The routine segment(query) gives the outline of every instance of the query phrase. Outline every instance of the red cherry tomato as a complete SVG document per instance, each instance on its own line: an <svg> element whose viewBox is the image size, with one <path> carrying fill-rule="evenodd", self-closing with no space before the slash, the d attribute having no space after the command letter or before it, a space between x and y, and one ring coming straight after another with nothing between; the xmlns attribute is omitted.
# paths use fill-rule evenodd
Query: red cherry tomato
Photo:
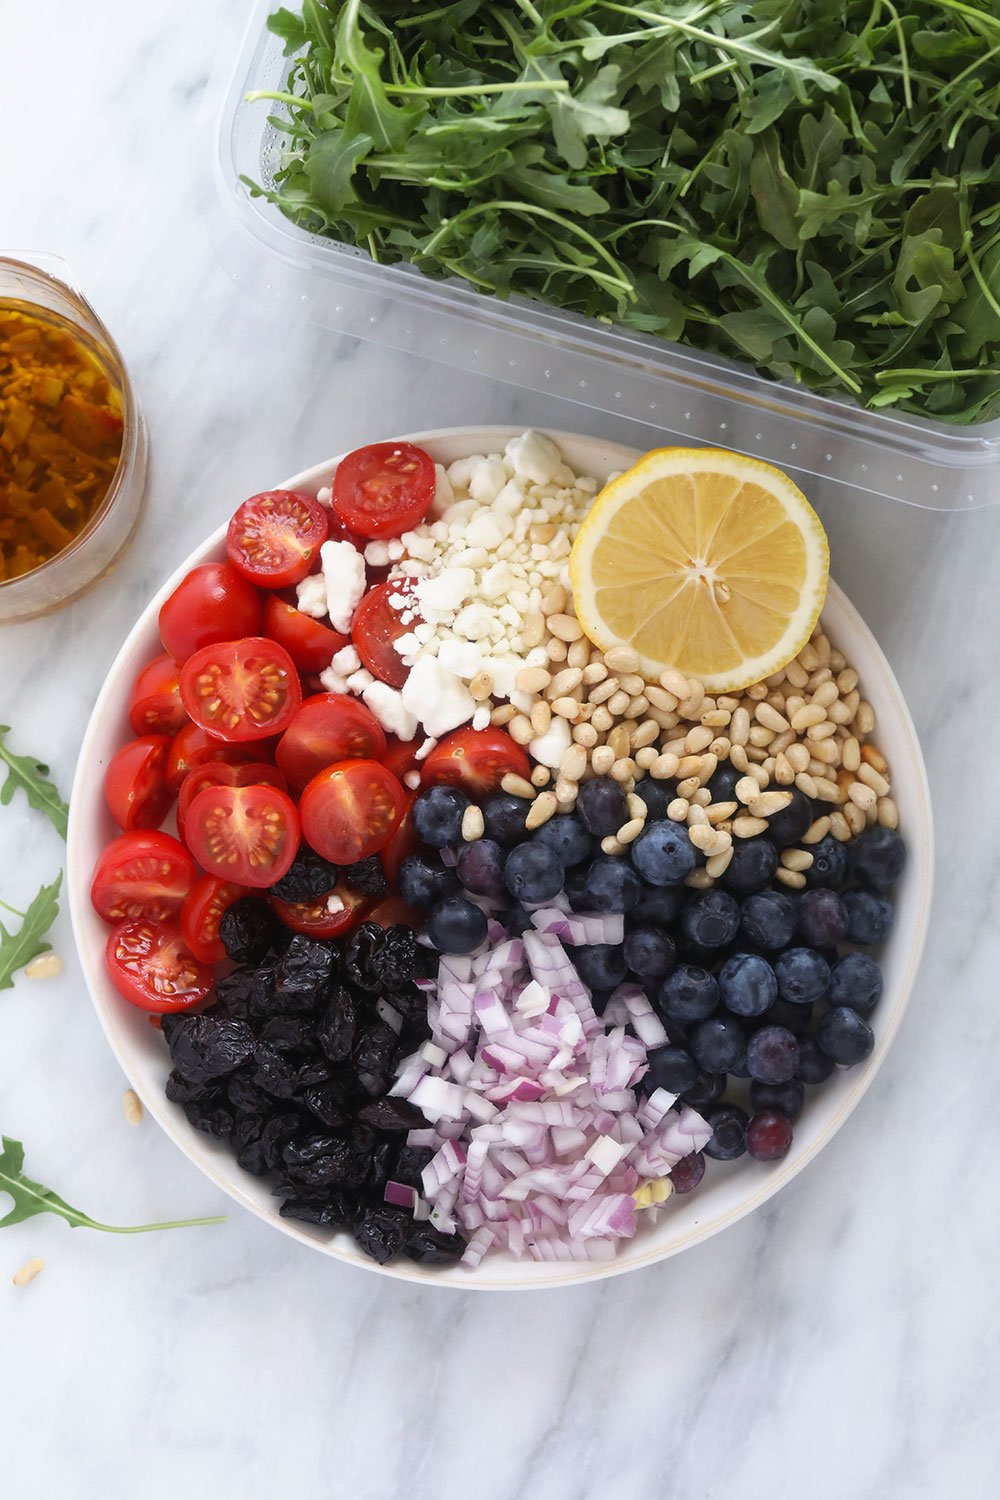
<svg viewBox="0 0 1000 1500"><path fill-rule="evenodd" d="M259 636L213 644L198 651L184 664L181 676L181 694L185 707L194 722L225 741L243 742L269 737L285 729L301 703L301 688L297 669L286 651L274 641Z"/></svg>
<svg viewBox="0 0 1000 1500"><path fill-rule="evenodd" d="M164 648L175 661L182 664L196 651L215 642L259 635L262 622L262 606L259 593L229 562L203 564L191 570L162 606L159 615L159 631Z"/></svg>
<svg viewBox="0 0 1000 1500"><path fill-rule="evenodd" d="M349 453L339 464L332 479L333 511L347 527L363 537L374 538L397 537L420 522L429 510L436 488L436 475L433 461L425 451L409 443L381 443L367 446Z"/></svg>
<svg viewBox="0 0 1000 1500"><path fill-rule="evenodd" d="M189 804L185 820L185 835L192 854L206 871L223 879L255 888L266 888L280 879L293 863L299 842L299 818L294 804L287 795L275 787L256 785L244 787L215 786L201 791Z"/></svg>
<svg viewBox="0 0 1000 1500"><path fill-rule="evenodd" d="M417 759L416 752L422 742L419 735L410 741L401 741L389 734L386 738L386 747L380 757L382 764L393 773L405 787L404 777L413 770L419 773L422 769L423 762Z"/></svg>
<svg viewBox="0 0 1000 1500"><path fill-rule="evenodd" d="M390 580L370 588L358 605L352 624L352 639L364 666L375 676L392 687L401 688L410 672L392 643L400 637L412 631L414 625L420 623L420 617L415 608L403 611L393 606L389 599L408 595L412 590L412 585L401 580ZM410 616L404 624L403 614Z"/></svg>
<svg viewBox="0 0 1000 1500"><path fill-rule="evenodd" d="M162 922L177 912L195 881L196 869L190 854L177 839L158 831L135 831L115 838L103 850L96 863L91 890L92 905L101 917L112 922L142 918Z"/></svg>
<svg viewBox="0 0 1000 1500"><path fill-rule="evenodd" d="M264 601L264 633L286 650L300 672L319 673L329 666L333 656L350 642L350 638L334 631L328 626L302 612L275 594L270 594Z"/></svg>
<svg viewBox="0 0 1000 1500"><path fill-rule="evenodd" d="M420 849L421 843L412 825L411 813L416 793L407 789L404 794L406 799L404 810L398 824L385 848L380 853L384 873L391 886L395 884L403 860Z"/></svg>
<svg viewBox="0 0 1000 1500"><path fill-rule="evenodd" d="M307 575L328 533L327 514L312 497L294 491L276 490L256 494L241 504L230 521L227 534L227 553L232 564L253 583L273 588L291 586Z"/></svg>
<svg viewBox="0 0 1000 1500"><path fill-rule="evenodd" d="M425 915L410 906L398 895L391 895L378 902L372 910L366 914L366 921L374 922L385 928L396 925L406 925L416 930L422 926Z"/></svg>
<svg viewBox="0 0 1000 1500"><path fill-rule="evenodd" d="M138 673L131 692L129 711L130 726L137 735L155 734L173 734L187 722L188 716L181 701L179 684L180 668L169 655L164 654L157 657Z"/></svg>
<svg viewBox="0 0 1000 1500"><path fill-rule="evenodd" d="M209 733L199 725L188 723L176 734L171 742L167 758L166 777L168 788L176 794L187 774L196 767L209 762L223 761L231 765L261 760L269 748L260 741L245 745L229 744Z"/></svg>
<svg viewBox="0 0 1000 1500"><path fill-rule="evenodd" d="M331 938L342 935L351 929L362 916L366 903L365 898L352 891L343 883L338 883L329 893L313 901L296 903L285 902L272 895L268 898L271 906L283 923L293 931L319 938ZM328 902L335 897L335 910L331 911Z"/></svg>
<svg viewBox="0 0 1000 1500"><path fill-rule="evenodd" d="M311 847L325 859L341 865L354 863L385 848L398 824L406 805L405 793L396 778L376 761L368 759L346 760L329 766L314 777L303 790L300 801L303 836Z"/></svg>
<svg viewBox="0 0 1000 1500"><path fill-rule="evenodd" d="M523 778L530 778L531 763L525 750L500 728L493 727L481 730L462 728L443 738L428 755L423 765L422 782L425 786L444 783L459 786L474 796L498 790L504 776L511 772Z"/></svg>
<svg viewBox="0 0 1000 1500"><path fill-rule="evenodd" d="M120 923L110 934L106 949L106 963L111 980L120 994L132 1004L142 1009L159 1014L188 1010L201 1002L212 988L213 978L211 969L192 954L186 945L180 927L174 922L159 923L145 917Z"/></svg>
<svg viewBox="0 0 1000 1500"><path fill-rule="evenodd" d="M219 963L227 957L226 950L219 936L219 923L227 908L247 893L247 887L223 880L213 875L203 875L197 880L185 899L180 912L180 926L184 940L194 957L204 963Z"/></svg>
<svg viewBox="0 0 1000 1500"><path fill-rule="evenodd" d="M177 822L180 835L184 838L184 825L190 803L198 793L210 787L222 785L240 787L254 785L270 785L287 792L287 780L283 772L276 767L263 762L248 762L244 764L231 764L221 761L211 761L195 768L186 775L178 792Z"/></svg>
<svg viewBox="0 0 1000 1500"><path fill-rule="evenodd" d="M158 828L174 800L166 781L166 768L170 739L164 734L140 737L128 742L113 754L107 768L104 781L105 800L113 818L123 830Z"/></svg>
<svg viewBox="0 0 1000 1500"><path fill-rule="evenodd" d="M293 786L302 788L319 772L335 762L356 758L381 759L386 744L384 732L371 711L359 700L341 694L321 693L304 700L278 744L275 761Z"/></svg>

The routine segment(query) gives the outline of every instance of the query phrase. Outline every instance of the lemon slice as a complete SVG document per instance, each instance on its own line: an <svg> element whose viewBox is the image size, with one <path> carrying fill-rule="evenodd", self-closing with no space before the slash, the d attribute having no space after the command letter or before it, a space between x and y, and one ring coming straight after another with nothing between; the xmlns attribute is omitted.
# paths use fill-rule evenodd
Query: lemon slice
<svg viewBox="0 0 1000 1500"><path fill-rule="evenodd" d="M813 631L826 595L830 551L821 521L798 488L779 470L764 462L722 450L673 448L652 451L601 491L583 522L572 549L570 568L575 610L587 637L604 650L624 642L639 652L642 672L653 679L667 666L700 679L711 692L736 691L775 673L798 653Z"/></svg>

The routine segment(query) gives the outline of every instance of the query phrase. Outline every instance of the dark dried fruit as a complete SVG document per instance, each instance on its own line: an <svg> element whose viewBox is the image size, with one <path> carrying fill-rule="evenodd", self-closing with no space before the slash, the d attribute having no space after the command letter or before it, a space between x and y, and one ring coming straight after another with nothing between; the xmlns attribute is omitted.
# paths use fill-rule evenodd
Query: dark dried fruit
<svg viewBox="0 0 1000 1500"><path fill-rule="evenodd" d="M331 946L297 933L292 939L277 965L274 995L282 1010L299 1012L314 1009L326 996L334 970L334 954Z"/></svg>
<svg viewBox="0 0 1000 1500"><path fill-rule="evenodd" d="M382 941L372 960L372 972L384 994L392 999L400 990L408 989L414 976L418 947L416 934L409 926L395 925L384 930Z"/></svg>
<svg viewBox="0 0 1000 1500"><path fill-rule="evenodd" d="M274 1100L255 1083L249 1073L239 1072L230 1078L227 1089L228 1098L234 1109L241 1115L268 1115L274 1108Z"/></svg>
<svg viewBox="0 0 1000 1500"><path fill-rule="evenodd" d="M378 898L387 894L389 887L384 875L379 857L373 855L356 863L342 868L341 875L348 888L358 894L371 898Z"/></svg>
<svg viewBox="0 0 1000 1500"><path fill-rule="evenodd" d="M364 1181L368 1166L368 1158L358 1157L344 1140L337 1140L329 1153L298 1165L288 1165L288 1177L297 1185L308 1187L322 1187L332 1185L357 1187Z"/></svg>
<svg viewBox="0 0 1000 1500"><path fill-rule="evenodd" d="M345 979L352 985L371 994L379 992L380 984L377 974L373 971L372 962L382 942L385 930L376 923L364 922L355 928L348 938L343 950L343 971Z"/></svg>
<svg viewBox="0 0 1000 1500"><path fill-rule="evenodd" d="M239 964L255 964L261 961L280 934L281 928L273 912L266 902L258 898L248 896L239 899L226 909L219 923L219 936L229 957Z"/></svg>
<svg viewBox="0 0 1000 1500"><path fill-rule="evenodd" d="M405 1210L381 1206L365 1208L354 1230L355 1238L360 1248L380 1265L387 1263L402 1249L412 1218Z"/></svg>
<svg viewBox="0 0 1000 1500"><path fill-rule="evenodd" d="M425 1126L427 1122L419 1109L407 1100L387 1095L363 1106L358 1112L358 1119L377 1130L392 1132L408 1130Z"/></svg>
<svg viewBox="0 0 1000 1500"><path fill-rule="evenodd" d="M254 1053L254 1068L251 1080L259 1087L276 1098L292 1098L297 1088L297 1071L283 1055L263 1043L257 1047Z"/></svg>
<svg viewBox="0 0 1000 1500"><path fill-rule="evenodd" d="M317 1203L301 1198L287 1198L280 1206L279 1212L282 1216L323 1227L352 1226L357 1216L357 1209L353 1199L346 1194L334 1191Z"/></svg>
<svg viewBox="0 0 1000 1500"><path fill-rule="evenodd" d="M212 1097L187 1103L183 1107L188 1121L197 1129L218 1139L224 1139L229 1136L234 1126L234 1115L232 1109L226 1107L225 1099L220 1091L212 1091Z"/></svg>
<svg viewBox="0 0 1000 1500"><path fill-rule="evenodd" d="M300 846L295 860L286 874L270 888L272 894L286 903L310 902L326 895L338 881L339 869L305 846Z"/></svg>
<svg viewBox="0 0 1000 1500"><path fill-rule="evenodd" d="M383 1021L376 1019L363 1027L358 1034L352 1052L352 1060L359 1074L389 1075L392 1059L398 1045L397 1033Z"/></svg>
<svg viewBox="0 0 1000 1500"><path fill-rule="evenodd" d="M190 1081L175 1069L169 1074L165 1087L166 1097L172 1102L183 1105L203 1099L207 1091L206 1083Z"/></svg>
<svg viewBox="0 0 1000 1500"><path fill-rule="evenodd" d="M404 1239L403 1252L409 1258L421 1264L446 1264L458 1261L466 1249L466 1242L459 1233L445 1235L425 1221L410 1224Z"/></svg>
<svg viewBox="0 0 1000 1500"><path fill-rule="evenodd" d="M366 1183L367 1189L380 1201L383 1197L385 1186L390 1176L390 1170L394 1156L394 1144L391 1138L383 1137L377 1141L369 1156Z"/></svg>
<svg viewBox="0 0 1000 1500"><path fill-rule="evenodd" d="M333 1075L333 1067L329 1061L321 1057L300 1066L297 1076L297 1086L299 1091L312 1086L326 1083Z"/></svg>
<svg viewBox="0 0 1000 1500"><path fill-rule="evenodd" d="M258 1116L247 1116L235 1121L230 1137L230 1146L235 1152L238 1165L243 1169L258 1177L269 1170L262 1141L263 1119Z"/></svg>
<svg viewBox="0 0 1000 1500"><path fill-rule="evenodd" d="M261 1144L267 1168L274 1171L282 1165L284 1148L302 1127L303 1123L302 1117L294 1110L273 1115L265 1122L261 1136Z"/></svg>
<svg viewBox="0 0 1000 1500"><path fill-rule="evenodd" d="M316 1037L325 1056L334 1062L346 1061L350 1056L356 1032L357 1018L354 1002L348 990L342 986L333 990L329 1004L316 1029Z"/></svg>
<svg viewBox="0 0 1000 1500"><path fill-rule="evenodd" d="M393 1180L415 1188L419 1191L423 1192L421 1173L430 1162L435 1154L431 1148L404 1145L400 1151L393 1174Z"/></svg>
<svg viewBox="0 0 1000 1500"><path fill-rule="evenodd" d="M260 1039L278 1051L295 1050L305 1050L311 1048L315 1041L315 1029L311 1020L306 1017L295 1015L271 1015L259 1029Z"/></svg>
<svg viewBox="0 0 1000 1500"><path fill-rule="evenodd" d="M254 1037L251 1028L244 1020L216 1014L210 1011L199 1015L188 1015L176 1018L178 1023L170 1028L169 1045L175 1069L190 1082L201 1082L231 1073L251 1056L254 1048Z"/></svg>
<svg viewBox="0 0 1000 1500"><path fill-rule="evenodd" d="M326 1083L305 1090L302 1096L303 1101L309 1110L323 1123L333 1129L344 1127L349 1123L349 1113L342 1087L336 1083Z"/></svg>

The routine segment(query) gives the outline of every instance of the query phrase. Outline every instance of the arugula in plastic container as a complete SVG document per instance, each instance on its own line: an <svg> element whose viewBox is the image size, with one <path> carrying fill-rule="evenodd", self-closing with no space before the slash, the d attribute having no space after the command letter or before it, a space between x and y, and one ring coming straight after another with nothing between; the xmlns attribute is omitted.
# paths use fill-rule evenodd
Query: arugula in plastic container
<svg viewBox="0 0 1000 1500"><path fill-rule="evenodd" d="M963 424L1000 415L1000 6L993 0L661 0L516 0L512 3L304 0L300 15L281 8L268 21L292 58L286 92L250 95L283 103L272 122L287 135L287 150L273 184L252 186L305 228L364 249L378 262L405 262L504 298L517 294L714 352L748 358L761 372L876 407L899 407Z"/></svg>

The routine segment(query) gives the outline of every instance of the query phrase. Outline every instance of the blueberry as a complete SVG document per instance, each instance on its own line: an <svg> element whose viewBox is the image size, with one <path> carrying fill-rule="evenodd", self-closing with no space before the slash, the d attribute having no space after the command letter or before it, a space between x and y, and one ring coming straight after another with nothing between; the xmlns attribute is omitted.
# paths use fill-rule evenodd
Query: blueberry
<svg viewBox="0 0 1000 1500"><path fill-rule="evenodd" d="M873 1010L881 996L883 985L883 977L880 967L869 955L853 951L837 961L832 967L829 991L830 1004L836 1006L848 1006L863 1015Z"/></svg>
<svg viewBox="0 0 1000 1500"><path fill-rule="evenodd" d="M441 952L463 954L471 952L485 941L487 933L487 918L480 908L464 897L452 896L438 903L429 913L424 929L436 948Z"/></svg>
<svg viewBox="0 0 1000 1500"><path fill-rule="evenodd" d="M776 959L774 966L780 998L795 1004L810 1004L822 998L828 991L830 979L830 966L822 956L813 949L798 947L788 949Z"/></svg>
<svg viewBox="0 0 1000 1500"><path fill-rule="evenodd" d="M848 916L848 927L847 936L850 942L865 946L878 943L891 931L893 923L893 909L888 899L884 896L867 891L852 891L843 898Z"/></svg>
<svg viewBox="0 0 1000 1500"><path fill-rule="evenodd" d="M594 836L600 838L614 834L629 818L626 794L617 782L605 777L596 777L582 784L577 795L576 809L586 829Z"/></svg>
<svg viewBox="0 0 1000 1500"><path fill-rule="evenodd" d="M426 909L456 892L458 883L454 870L445 867L436 853L424 851L407 857L401 864L397 879L397 889L400 896L410 905L418 909Z"/></svg>
<svg viewBox="0 0 1000 1500"><path fill-rule="evenodd" d="M772 966L762 956L742 953L733 955L723 965L718 974L718 980L722 1001L726 1008L739 1016L750 1017L762 1015L778 997L777 981Z"/></svg>
<svg viewBox="0 0 1000 1500"><path fill-rule="evenodd" d="M877 892L884 892L892 885L902 872L906 863L906 848L898 832L878 826L865 829L848 847L848 869L859 885Z"/></svg>
<svg viewBox="0 0 1000 1500"><path fill-rule="evenodd" d="M514 903L509 909L500 914L500 919L510 936L519 936L525 931L532 927L531 914L519 903Z"/></svg>
<svg viewBox="0 0 1000 1500"><path fill-rule="evenodd" d="M504 793L496 793L485 800L482 805L486 835L503 846L510 846L523 840L526 833L525 821L532 803L527 799Z"/></svg>
<svg viewBox="0 0 1000 1500"><path fill-rule="evenodd" d="M799 1039L799 1076L804 1084L815 1085L823 1082L832 1074L834 1063L819 1048L815 1039L807 1036Z"/></svg>
<svg viewBox="0 0 1000 1500"><path fill-rule="evenodd" d="M744 902L742 909L741 926L744 937L755 946L767 950L783 949L790 941L797 927L797 905L791 897L783 893L768 891L763 891L749 896Z"/></svg>
<svg viewBox="0 0 1000 1500"><path fill-rule="evenodd" d="M578 866L566 872L564 886L564 891L572 909L578 912L585 912L589 910L586 892L586 880L587 868L583 866Z"/></svg>
<svg viewBox="0 0 1000 1500"><path fill-rule="evenodd" d="M631 908L640 899L642 888L639 877L627 859L617 856L601 855L593 861L585 877L585 893L591 910L603 913L623 913Z"/></svg>
<svg viewBox="0 0 1000 1500"><path fill-rule="evenodd" d="M841 1006L830 1008L822 1019L817 1030L816 1041L820 1050L835 1063L847 1066L855 1065L869 1056L874 1046L874 1033L852 1008Z"/></svg>
<svg viewBox="0 0 1000 1500"><path fill-rule="evenodd" d="M505 866L504 877L508 891L522 902L533 904L542 903L553 898L563 887L565 873L562 861L554 851L543 844L528 842L517 845L508 855Z"/></svg>
<svg viewBox="0 0 1000 1500"><path fill-rule="evenodd" d="M666 818L668 805L676 797L676 784L675 780L656 779L647 775L636 786L635 791L646 806L645 821L651 823Z"/></svg>
<svg viewBox="0 0 1000 1500"><path fill-rule="evenodd" d="M747 1063L749 1075L756 1082L768 1084L785 1084L796 1075L799 1061L799 1051L796 1039L790 1031L780 1026L767 1026L757 1030L750 1039L747 1050Z"/></svg>
<svg viewBox="0 0 1000 1500"><path fill-rule="evenodd" d="M745 1111L737 1105L725 1104L711 1110L705 1118L713 1131L713 1136L704 1149L706 1154L718 1160L733 1160L744 1154L746 1147L746 1132L748 1117Z"/></svg>
<svg viewBox="0 0 1000 1500"><path fill-rule="evenodd" d="M662 1088L673 1094L682 1094L696 1086L699 1070L690 1053L682 1047L667 1045L650 1052L648 1056L649 1069L641 1085L647 1094L658 1088Z"/></svg>
<svg viewBox="0 0 1000 1500"><path fill-rule="evenodd" d="M676 947L670 935L658 927L649 925L633 927L626 935L624 943L624 955L629 970L640 979L660 978L673 968L677 959Z"/></svg>
<svg viewBox="0 0 1000 1500"><path fill-rule="evenodd" d="M703 1113L711 1105L719 1101L725 1091L728 1081L726 1073L716 1073L699 1068L697 1080L694 1086L684 1091L682 1095L683 1102L695 1110Z"/></svg>
<svg viewBox="0 0 1000 1500"><path fill-rule="evenodd" d="M718 949L727 946L736 936L740 923L740 907L732 896L723 891L713 888L695 895L687 903L682 913L681 926L686 940L705 949Z"/></svg>
<svg viewBox="0 0 1000 1500"><path fill-rule="evenodd" d="M800 1038L805 1036L813 1019L814 1007L811 1003L797 1004L779 997L774 1003L759 1019L761 1025L781 1025Z"/></svg>
<svg viewBox="0 0 1000 1500"><path fill-rule="evenodd" d="M711 1015L718 1005L719 991L717 982L713 976L704 969L688 964L677 966L661 983L658 992L658 1007L665 1016L683 1022L700 1021ZM711 1063L703 1063L705 1067L715 1069Z"/></svg>
<svg viewBox="0 0 1000 1500"><path fill-rule="evenodd" d="M616 988L626 977L626 963L621 945L601 944L591 944L573 949L573 962L579 977L588 988L597 991L606 991Z"/></svg>
<svg viewBox="0 0 1000 1500"><path fill-rule="evenodd" d="M459 850L455 869L458 879L465 889L473 893L495 898L505 896L504 873L505 855L498 842L488 838L482 838L472 842L463 844Z"/></svg>
<svg viewBox="0 0 1000 1500"><path fill-rule="evenodd" d="M810 848L813 858L813 863L805 873L806 884L807 888L825 888L837 890L844 884L846 878L848 858L845 844L828 835Z"/></svg>
<svg viewBox="0 0 1000 1500"><path fill-rule="evenodd" d="M681 910L687 893L683 887L644 886L639 900L629 913L630 920L665 927L671 925L677 918Z"/></svg>
<svg viewBox="0 0 1000 1500"><path fill-rule="evenodd" d="M825 948L834 948L846 938L848 922L846 909L841 898L835 891L821 887L805 891L800 898L798 910L800 932L805 942L814 947Z"/></svg>
<svg viewBox="0 0 1000 1500"><path fill-rule="evenodd" d="M723 761L708 780L707 785L713 803L735 800L735 789L743 774L728 761Z"/></svg>
<svg viewBox="0 0 1000 1500"><path fill-rule="evenodd" d="M631 861L643 880L654 886L668 886L680 884L694 870L696 862L695 850L689 839L686 826L667 821L660 821L646 827L631 846Z"/></svg>
<svg viewBox="0 0 1000 1500"><path fill-rule="evenodd" d="M722 877L722 884L738 896L746 896L765 890L773 879L779 863L778 850L765 836L759 836L748 839L735 839L733 846L732 859Z"/></svg>
<svg viewBox="0 0 1000 1500"><path fill-rule="evenodd" d="M752 1106L755 1112L769 1110L775 1111L794 1121L801 1111L804 1101L804 1086L800 1078L796 1077L781 1084L774 1084L752 1081L750 1087L750 1097Z"/></svg>
<svg viewBox="0 0 1000 1500"><path fill-rule="evenodd" d="M704 1020L695 1029L691 1038L691 1051L699 1066L713 1072L729 1072L740 1059L746 1044L745 1034L740 1023L735 1017L723 1015Z"/></svg>
<svg viewBox="0 0 1000 1500"><path fill-rule="evenodd" d="M765 835L780 851L798 843L813 821L812 805L808 797L795 786L790 789L791 802L768 819L768 827Z"/></svg>
<svg viewBox="0 0 1000 1500"><path fill-rule="evenodd" d="M536 841L546 844L559 855L567 869L580 864L591 856L594 847L592 837L575 814L564 814L552 818L536 830L534 837Z"/></svg>
<svg viewBox="0 0 1000 1500"><path fill-rule="evenodd" d="M791 1124L786 1114L769 1109L758 1112L751 1118L746 1131L746 1147L748 1154L756 1160L764 1162L783 1159L787 1155L791 1145L793 1134Z"/></svg>
<svg viewBox="0 0 1000 1500"><path fill-rule="evenodd" d="M690 1153L674 1164L670 1171L670 1179L675 1193L681 1195L691 1192L696 1188L704 1176L705 1168L705 1160L703 1152Z"/></svg>
<svg viewBox="0 0 1000 1500"><path fill-rule="evenodd" d="M454 846L461 843L463 815L471 803L469 797L457 787L446 785L435 785L421 792L416 798L412 806L411 819L414 830L423 843L435 848Z"/></svg>

